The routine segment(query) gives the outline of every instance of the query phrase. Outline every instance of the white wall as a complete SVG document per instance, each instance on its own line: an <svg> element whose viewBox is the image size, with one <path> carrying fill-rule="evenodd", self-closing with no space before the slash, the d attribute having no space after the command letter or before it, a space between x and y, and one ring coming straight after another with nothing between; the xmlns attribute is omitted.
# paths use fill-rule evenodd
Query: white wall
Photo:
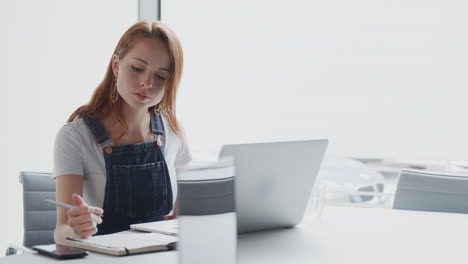
<svg viewBox="0 0 468 264"><path fill-rule="evenodd" d="M212 0L175 0L162 2L162 20L173 27L182 40L186 56L186 64L178 108L194 150L217 149L225 143L316 138L330 138L329 154L375 157L427 159L468 159L468 102L467 75L468 69L468 2L453 0L341 0L314 1L294 0L289 1L255 0L222 1Z"/></svg>
<svg viewBox="0 0 468 264"><path fill-rule="evenodd" d="M125 1L103 0L98 1L86 0L29 0L25 1L0 1L0 30L1 34L0 49L1 53L0 68L1 83L0 126L0 158L2 169L2 184L0 184L0 200L2 204L2 213L0 229L0 256L9 243L22 244L22 205L21 186L18 180L19 171L52 171L52 151L55 134L75 109L89 100L93 91L103 77L109 60L119 38L129 26L137 21L137 0Z"/></svg>

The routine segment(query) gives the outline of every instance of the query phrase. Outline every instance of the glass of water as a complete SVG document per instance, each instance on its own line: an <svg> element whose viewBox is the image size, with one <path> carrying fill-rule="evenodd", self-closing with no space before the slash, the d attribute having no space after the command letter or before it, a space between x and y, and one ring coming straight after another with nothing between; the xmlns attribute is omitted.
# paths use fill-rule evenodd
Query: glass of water
<svg viewBox="0 0 468 264"><path fill-rule="evenodd" d="M315 221L316 221L320 222L322 214L326 201L327 184L326 181L318 180L314 184L309 201L308 208L307 210L311 218Z"/></svg>

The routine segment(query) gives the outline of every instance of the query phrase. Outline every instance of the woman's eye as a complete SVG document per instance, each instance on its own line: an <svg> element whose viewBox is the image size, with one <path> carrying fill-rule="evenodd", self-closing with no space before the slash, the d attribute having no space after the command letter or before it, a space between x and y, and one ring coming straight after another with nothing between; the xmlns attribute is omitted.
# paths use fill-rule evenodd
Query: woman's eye
<svg viewBox="0 0 468 264"><path fill-rule="evenodd" d="M132 69L136 72L141 72L144 70L139 68L138 68L134 66L132 66Z"/></svg>
<svg viewBox="0 0 468 264"><path fill-rule="evenodd" d="M160 75L155 74L157 75L153 76L157 79L162 81L166 79L166 78Z"/></svg>

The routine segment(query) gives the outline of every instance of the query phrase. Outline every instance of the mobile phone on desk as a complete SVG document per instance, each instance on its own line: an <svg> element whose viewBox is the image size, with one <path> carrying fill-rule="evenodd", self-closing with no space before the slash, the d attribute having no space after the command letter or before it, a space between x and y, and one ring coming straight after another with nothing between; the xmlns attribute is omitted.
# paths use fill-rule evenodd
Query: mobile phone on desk
<svg viewBox="0 0 468 264"><path fill-rule="evenodd" d="M49 245L37 245L32 247L32 249L37 251L38 253L46 255L60 259L71 259L84 257L88 255L88 251L63 245L57 244L53 244Z"/></svg>

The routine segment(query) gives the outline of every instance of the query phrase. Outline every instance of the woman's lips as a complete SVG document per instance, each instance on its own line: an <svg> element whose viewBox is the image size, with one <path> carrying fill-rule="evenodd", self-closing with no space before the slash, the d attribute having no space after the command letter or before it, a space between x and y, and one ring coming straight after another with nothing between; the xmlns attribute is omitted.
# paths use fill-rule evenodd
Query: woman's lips
<svg viewBox="0 0 468 264"><path fill-rule="evenodd" d="M149 99L149 97L143 94L137 93L133 93L138 100L144 100Z"/></svg>

